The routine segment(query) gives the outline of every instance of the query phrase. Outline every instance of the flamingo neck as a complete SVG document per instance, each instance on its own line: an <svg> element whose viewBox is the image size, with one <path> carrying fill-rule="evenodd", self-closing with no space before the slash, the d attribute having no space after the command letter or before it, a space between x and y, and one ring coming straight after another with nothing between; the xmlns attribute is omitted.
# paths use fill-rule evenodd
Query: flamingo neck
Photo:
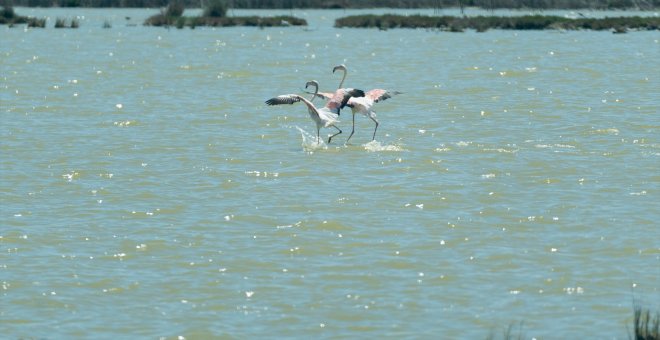
<svg viewBox="0 0 660 340"><path fill-rule="evenodd" d="M347 77L347 71L344 67L343 72L344 72L343 75L342 79L339 85L338 84L338 89L342 88L344 82L346 77Z"/></svg>
<svg viewBox="0 0 660 340"><path fill-rule="evenodd" d="M318 84L314 83L313 83L309 85L313 85L315 88L314 94L312 94L312 96L310 100L310 102L313 102L314 98L317 96L318 92Z"/></svg>

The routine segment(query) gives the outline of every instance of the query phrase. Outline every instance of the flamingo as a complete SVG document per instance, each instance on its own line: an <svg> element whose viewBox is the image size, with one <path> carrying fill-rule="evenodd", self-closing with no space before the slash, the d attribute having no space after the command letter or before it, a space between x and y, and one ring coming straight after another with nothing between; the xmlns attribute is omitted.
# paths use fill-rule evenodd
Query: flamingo
<svg viewBox="0 0 660 340"><path fill-rule="evenodd" d="M337 88L341 89L347 75L347 69L344 64L336 66L333 69L333 75L337 70L341 70L344 72L341 80L340 83ZM314 98L318 97L327 100L329 100L333 97L335 93L325 92L320 92L316 91L312 96L311 102ZM311 95L311 92L307 92L310 93Z"/></svg>
<svg viewBox="0 0 660 340"><path fill-rule="evenodd" d="M293 104L301 101L307 106L310 117L316 124L317 130L317 144L319 143L320 137L320 127L333 127L339 131L328 138L328 143L330 143L331 139L342 132L335 124L339 115L341 108L345 107L348 100L352 97L362 97L366 94L361 90L355 89L338 89L332 97L323 108L316 108L312 102L297 94L289 94L277 96L266 101L268 106L287 104ZM312 80L307 82L305 88L311 86L315 86L315 96L317 95L319 86L317 81Z"/></svg>
<svg viewBox="0 0 660 340"><path fill-rule="evenodd" d="M373 109L374 104L392 97L393 96L402 93L397 91L392 91L381 89L374 89L367 92L364 97L353 97L349 99L346 105L352 109L353 121L352 130L346 142L348 142L354 133L355 125L355 114L359 112L371 119L375 124L374 133L373 131L372 141L374 141L376 133L379 123L376 119L376 113Z"/></svg>
<svg viewBox="0 0 660 340"><path fill-rule="evenodd" d="M346 142L348 142L354 133L355 123L355 114L359 112L374 121L375 125L372 141L375 140L375 136L379 123L376 119L376 113L373 109L374 104L390 98L395 95L401 94L401 92L381 89L374 89L365 93L365 96L361 97L354 97L349 99L346 105L352 108L353 120L352 131ZM343 71L343 76L338 88L341 88L347 76L347 67L343 64L333 67L333 74L338 70ZM311 98L318 97L328 100L332 98L330 94L325 92L318 92Z"/></svg>

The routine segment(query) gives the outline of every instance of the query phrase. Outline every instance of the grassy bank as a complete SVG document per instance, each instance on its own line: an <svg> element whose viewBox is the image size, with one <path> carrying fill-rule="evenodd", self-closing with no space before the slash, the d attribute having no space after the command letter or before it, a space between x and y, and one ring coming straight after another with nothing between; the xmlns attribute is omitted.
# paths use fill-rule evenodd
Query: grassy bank
<svg viewBox="0 0 660 340"><path fill-rule="evenodd" d="M414 15L408 16L387 14L385 15L363 15L343 17L336 20L335 27L392 29L393 28L421 28L460 32L466 29L473 29L481 32L491 29L524 30L537 30L554 29L577 30L583 29L590 30L614 30L620 32L628 30L660 30L660 17L637 17L587 18L570 19L566 17L534 15L503 17L493 16L458 17L448 16L432 16Z"/></svg>

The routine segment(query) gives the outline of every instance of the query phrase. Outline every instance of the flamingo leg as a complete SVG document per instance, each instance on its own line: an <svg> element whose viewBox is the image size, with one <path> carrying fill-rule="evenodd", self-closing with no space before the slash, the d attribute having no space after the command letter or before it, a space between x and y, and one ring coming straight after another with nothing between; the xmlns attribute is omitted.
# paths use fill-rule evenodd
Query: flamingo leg
<svg viewBox="0 0 660 340"><path fill-rule="evenodd" d="M374 121L375 125L374 133L373 134L372 141L375 140L376 131L379 125L379 123L375 118L370 116L370 118Z"/></svg>
<svg viewBox="0 0 660 340"><path fill-rule="evenodd" d="M354 133L355 117L355 113L353 113L353 122L352 131L347 140L346 141L347 144L348 142L353 135Z"/></svg>
<svg viewBox="0 0 660 340"><path fill-rule="evenodd" d="M338 130L338 132L330 136L328 140L328 145L331 141L331 139L337 135L343 133L341 132L343 131L334 125L330 125L332 126Z"/></svg>
<svg viewBox="0 0 660 340"><path fill-rule="evenodd" d="M320 136L320 127L317 127L317 144L319 144L320 140L319 142Z"/></svg>

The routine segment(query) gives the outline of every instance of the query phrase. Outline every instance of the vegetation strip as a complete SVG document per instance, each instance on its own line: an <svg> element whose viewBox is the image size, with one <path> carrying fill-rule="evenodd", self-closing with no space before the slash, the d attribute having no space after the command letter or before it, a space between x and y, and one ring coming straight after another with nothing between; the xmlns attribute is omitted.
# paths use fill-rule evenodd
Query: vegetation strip
<svg viewBox="0 0 660 340"><path fill-rule="evenodd" d="M175 26L178 28L182 28L186 26L193 28L197 26L256 26L261 27L284 26L307 26L306 20L290 16L262 17L255 16L235 17L226 17L228 6L223 0L208 0L202 16L192 17L188 17L182 16L185 9L183 2L179 0L172 0L167 7L158 14L150 17L146 20L144 24L150 26Z"/></svg>
<svg viewBox="0 0 660 340"><path fill-rule="evenodd" d="M189 27L194 28L198 26L212 26L216 27L233 26L249 26L262 27L285 26L306 26L307 22L303 19L289 16L263 17L254 16L236 17L207 17L203 16L195 17L165 17L160 15L156 15L147 19L144 25L151 26L175 26L178 28Z"/></svg>
<svg viewBox="0 0 660 340"><path fill-rule="evenodd" d="M228 0L233 8L250 9L272 9L277 8L282 9L305 8L332 8L336 9L347 8L432 8L437 9L457 7L478 7L486 9L511 8L520 9L623 9L652 10L660 8L660 0L359 0L353 1L345 0ZM129 7L156 8L166 6L169 0L12 0L15 6L28 7L97 7L101 8L114 7ZM186 7L195 7L200 5L200 0L181 0Z"/></svg>
<svg viewBox="0 0 660 340"><path fill-rule="evenodd" d="M562 29L569 30L585 29L590 30L608 30L613 29L618 32L624 32L629 29L638 30L658 30L660 26L660 17L641 17L637 16L604 18L581 18L573 19L557 16L530 15L505 17L499 16L486 16L464 17L410 15L410 16L387 14L383 15L361 15L338 18L335 22L335 27L341 28L345 27L354 28L378 28L382 30L397 28L422 28L461 32L466 29L473 29L480 32L492 29L527 30Z"/></svg>

